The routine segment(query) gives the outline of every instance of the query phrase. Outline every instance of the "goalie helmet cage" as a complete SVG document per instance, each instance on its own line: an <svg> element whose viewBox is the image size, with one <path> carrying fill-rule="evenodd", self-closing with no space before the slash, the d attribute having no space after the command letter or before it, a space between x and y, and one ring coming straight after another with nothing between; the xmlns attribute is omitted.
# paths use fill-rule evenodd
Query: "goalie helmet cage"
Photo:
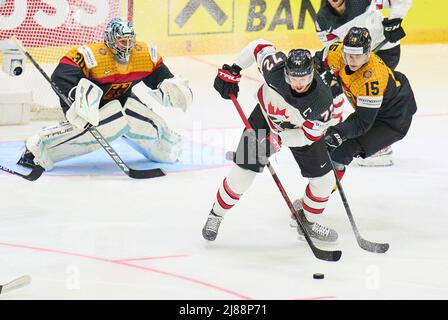
<svg viewBox="0 0 448 320"><path fill-rule="evenodd" d="M29 51L47 73L51 74L64 54L74 47L88 43L103 41L103 33L107 24L113 17L120 16L133 22L134 0L60 0L56 1L36 0L0 0L0 41L8 39L15 35ZM2 85L8 94L21 92L26 93L32 92L33 99L31 116L33 120L48 120L63 119L63 115L60 107L58 98L49 85L39 74L31 64L27 63L23 75L16 77L10 77L2 73L0 82L9 84L8 86ZM0 64L3 62L0 53Z"/></svg>

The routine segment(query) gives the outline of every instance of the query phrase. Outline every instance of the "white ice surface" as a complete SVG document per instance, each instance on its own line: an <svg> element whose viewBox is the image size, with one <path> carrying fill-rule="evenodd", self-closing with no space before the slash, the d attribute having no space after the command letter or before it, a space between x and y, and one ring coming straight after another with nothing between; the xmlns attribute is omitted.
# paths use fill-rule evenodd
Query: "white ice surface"
<svg viewBox="0 0 448 320"><path fill-rule="evenodd" d="M445 201L448 194L447 143L448 95L446 58L448 54L448 45L404 46L399 69L407 75L413 86L419 108L408 136L393 146L395 166L387 168L349 168L342 183L362 235L369 240L390 243L391 249L384 255L368 253L358 247L338 193L333 194L322 220L339 232L340 241L337 246L320 247L343 250L341 261L334 263L319 261L314 257L306 244L298 241L294 230L289 227L289 212L268 171L260 175L236 207L225 217L217 241L208 244L202 237L201 230L215 197L217 189L230 167L170 174L165 178L137 182L124 176L45 176L33 183L5 174L0 174L0 284L24 274L32 275L33 282L28 286L4 295L1 299L315 299L448 299L448 212ZM232 56L209 56L193 58L165 58L173 72L190 79L195 96L194 106L185 114L178 110L158 109L170 125L186 135L188 139L230 150L235 147L242 125L231 102L222 100L212 87L217 65L232 62ZM300 197L306 184L289 152L283 149L273 162L291 198ZM0 127L0 142L22 140L36 131L44 123L35 123L25 126ZM240 101L248 115L254 105L253 93L259 85L258 81L242 78ZM317 272L325 274L325 280L313 280L312 275ZM245 74L257 79L256 69L250 69Z"/></svg>

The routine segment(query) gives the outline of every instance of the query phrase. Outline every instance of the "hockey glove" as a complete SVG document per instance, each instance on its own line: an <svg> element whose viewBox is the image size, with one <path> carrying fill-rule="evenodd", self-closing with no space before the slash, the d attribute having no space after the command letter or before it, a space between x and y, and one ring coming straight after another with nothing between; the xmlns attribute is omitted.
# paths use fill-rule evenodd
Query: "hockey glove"
<svg viewBox="0 0 448 320"><path fill-rule="evenodd" d="M402 21L402 19L401 18L397 18L391 19L385 18L382 23L384 27L384 35L387 41L392 42L396 42L404 37L405 37L406 34L401 25Z"/></svg>
<svg viewBox="0 0 448 320"><path fill-rule="evenodd" d="M332 127L330 127L325 134L324 139L328 149L330 152L337 148L338 147L346 140L337 130Z"/></svg>
<svg viewBox="0 0 448 320"><path fill-rule="evenodd" d="M328 70L321 74L320 75L323 80L330 88L332 92L332 97L336 97L343 93L341 82L339 78L329 70Z"/></svg>
<svg viewBox="0 0 448 320"><path fill-rule="evenodd" d="M192 103L193 99L193 94L189 85L188 80L178 77L166 79L159 84L159 90L151 90L150 93L156 100L164 106L169 107L180 108L185 112Z"/></svg>
<svg viewBox="0 0 448 320"><path fill-rule="evenodd" d="M237 98L239 89L238 83L240 82L241 77L240 73L241 69L240 67L234 64L231 66L224 64L222 68L220 68L214 82L214 88L218 91L222 98L226 99L230 99L230 94L234 94Z"/></svg>
<svg viewBox="0 0 448 320"><path fill-rule="evenodd" d="M320 74L324 73L326 71L330 69L325 65L323 54L324 56L324 50L320 50L322 51L316 51L315 55L313 57L313 61L314 69Z"/></svg>

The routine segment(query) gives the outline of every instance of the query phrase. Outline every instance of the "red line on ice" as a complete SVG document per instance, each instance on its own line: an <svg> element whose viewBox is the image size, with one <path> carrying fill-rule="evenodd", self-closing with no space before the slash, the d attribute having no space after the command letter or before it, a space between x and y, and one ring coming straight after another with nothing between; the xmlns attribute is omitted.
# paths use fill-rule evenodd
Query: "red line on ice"
<svg viewBox="0 0 448 320"><path fill-rule="evenodd" d="M161 256L151 257L137 258L123 259L115 260L112 261L116 262L123 262L140 261L155 260L164 259L177 258L181 257L185 257L190 256L187 254L184 254L182 255Z"/></svg>
<svg viewBox="0 0 448 320"><path fill-rule="evenodd" d="M15 248L26 249L35 251L51 253L63 255L88 259L100 262L108 263L146 271L159 274L193 283L202 286L221 292L240 299L247 300L254 300L250 297L232 290L227 289L201 280L190 277L177 274L143 266L122 262L116 260L103 258L99 257L76 253L61 250L44 248L25 245L20 244L4 243L0 243L0 246Z"/></svg>

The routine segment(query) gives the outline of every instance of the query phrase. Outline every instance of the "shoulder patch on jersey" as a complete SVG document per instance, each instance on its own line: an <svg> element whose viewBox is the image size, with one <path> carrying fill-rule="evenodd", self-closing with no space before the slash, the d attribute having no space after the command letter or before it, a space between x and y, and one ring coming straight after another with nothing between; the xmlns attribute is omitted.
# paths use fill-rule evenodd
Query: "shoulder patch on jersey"
<svg viewBox="0 0 448 320"><path fill-rule="evenodd" d="M91 69L92 68L97 66L98 64L98 63L90 47L83 45L76 50L83 55L87 68Z"/></svg>
<svg viewBox="0 0 448 320"><path fill-rule="evenodd" d="M356 105L360 107L373 108L380 108L383 100L383 96L358 96Z"/></svg>
<svg viewBox="0 0 448 320"><path fill-rule="evenodd" d="M366 70L365 72L364 70L363 76L364 78L369 79L371 78L373 74L371 70Z"/></svg>
<svg viewBox="0 0 448 320"><path fill-rule="evenodd" d="M151 60L155 63L157 63L158 59L158 51L157 47L152 44L149 44L149 49Z"/></svg>

